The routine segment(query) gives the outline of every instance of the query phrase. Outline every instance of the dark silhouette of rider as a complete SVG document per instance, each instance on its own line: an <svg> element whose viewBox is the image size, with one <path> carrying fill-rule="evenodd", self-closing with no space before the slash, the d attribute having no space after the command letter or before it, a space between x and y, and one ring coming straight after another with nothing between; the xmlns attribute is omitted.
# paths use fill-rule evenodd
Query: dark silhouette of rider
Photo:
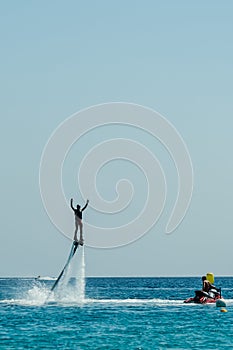
<svg viewBox="0 0 233 350"><path fill-rule="evenodd" d="M77 205L76 208L74 208L73 203L73 198L71 198L70 205L73 211L74 211L75 217L75 228L74 237L74 241L80 244L81 245L83 245L84 241L83 236L83 229L82 216L82 212L87 208L89 201L88 199L86 202L86 204L82 209L80 205ZM78 241L77 237L78 227L80 230L80 238Z"/></svg>

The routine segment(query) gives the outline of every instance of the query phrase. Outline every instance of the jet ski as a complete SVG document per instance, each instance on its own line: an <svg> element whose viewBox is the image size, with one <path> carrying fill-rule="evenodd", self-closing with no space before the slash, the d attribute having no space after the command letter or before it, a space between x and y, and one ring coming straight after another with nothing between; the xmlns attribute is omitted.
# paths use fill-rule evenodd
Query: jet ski
<svg viewBox="0 0 233 350"><path fill-rule="evenodd" d="M184 300L184 303L188 303L205 304L209 304L216 303L217 300L221 299L221 288L217 288L215 287L211 289L210 289L208 293L204 291L200 290L195 291L195 296Z"/></svg>

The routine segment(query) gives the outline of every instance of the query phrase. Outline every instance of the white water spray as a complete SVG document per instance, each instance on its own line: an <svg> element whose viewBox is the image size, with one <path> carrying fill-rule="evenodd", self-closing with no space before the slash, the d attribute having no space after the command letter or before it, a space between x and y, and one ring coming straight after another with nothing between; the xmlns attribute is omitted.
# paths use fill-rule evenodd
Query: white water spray
<svg viewBox="0 0 233 350"><path fill-rule="evenodd" d="M77 303L79 304L85 302L85 262L84 247L79 247L77 252L66 269L62 278L54 292L54 300L58 302L67 303Z"/></svg>
<svg viewBox="0 0 233 350"><path fill-rule="evenodd" d="M85 262L84 245L81 249L81 260L79 266L79 267L77 270L75 285L75 287L77 291L77 295L78 299L82 302L84 302L85 298Z"/></svg>
<svg viewBox="0 0 233 350"><path fill-rule="evenodd" d="M46 304L51 302L66 304L77 304L79 305L85 303L85 260L84 247L79 247L78 250L65 270L63 275L53 292L49 290L43 282L43 284L39 282L31 289L27 291L26 299L22 299L21 302L30 305L41 305Z"/></svg>

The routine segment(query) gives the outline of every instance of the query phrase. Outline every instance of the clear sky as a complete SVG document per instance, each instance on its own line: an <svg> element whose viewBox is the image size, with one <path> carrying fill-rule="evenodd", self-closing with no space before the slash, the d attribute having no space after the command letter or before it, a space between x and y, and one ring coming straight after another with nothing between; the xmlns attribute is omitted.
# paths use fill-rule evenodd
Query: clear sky
<svg viewBox="0 0 233 350"><path fill-rule="evenodd" d="M86 275L91 276L122 276L201 275L209 270L218 275L232 275L232 248L233 244L232 227L232 193L233 165L232 161L233 97L233 2L229 0L221 1L187 1L183 0L137 1L14 1L0 2L1 69L1 213L0 276L57 276L69 252L70 241L58 232L46 214L41 200L39 186L39 165L44 146L55 128L73 113L96 104L121 101L139 104L156 110L169 120L183 137L189 150L194 168L194 190L190 207L182 223L172 235L165 235L165 228L177 192L177 175L168 154L159 143L153 144L149 136L130 130L130 136L148 146L161 162L167 177L168 193L165 209L158 223L142 238L124 247L106 250L86 247ZM78 202L77 183L77 172L82 157L99 138L118 136L128 138L127 127L111 127L82 139L80 144L75 144L64 165L63 185L68 202L72 195ZM143 176L138 169L120 160L118 164L114 161L103 169L102 179L98 178L101 194L111 200L115 193L116 173L121 178L127 174L134 177L135 191L135 212L145 200ZM116 216L99 218L91 207L85 216L85 221L115 227ZM127 220L127 214L118 219L124 224Z"/></svg>

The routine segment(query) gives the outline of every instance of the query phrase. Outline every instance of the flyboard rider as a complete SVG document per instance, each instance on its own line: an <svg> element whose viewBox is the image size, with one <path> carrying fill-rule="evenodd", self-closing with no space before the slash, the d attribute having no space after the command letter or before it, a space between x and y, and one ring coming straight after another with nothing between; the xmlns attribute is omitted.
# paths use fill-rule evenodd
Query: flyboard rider
<svg viewBox="0 0 233 350"><path fill-rule="evenodd" d="M85 205L82 209L81 206L78 204L75 209L73 205L73 198L71 198L70 203L70 205L73 211L74 211L75 217L75 228L74 237L74 241L78 243L82 246L84 244L83 233L82 213L87 207L89 202L88 198ZM79 241L77 237L78 229L80 230L80 236Z"/></svg>

